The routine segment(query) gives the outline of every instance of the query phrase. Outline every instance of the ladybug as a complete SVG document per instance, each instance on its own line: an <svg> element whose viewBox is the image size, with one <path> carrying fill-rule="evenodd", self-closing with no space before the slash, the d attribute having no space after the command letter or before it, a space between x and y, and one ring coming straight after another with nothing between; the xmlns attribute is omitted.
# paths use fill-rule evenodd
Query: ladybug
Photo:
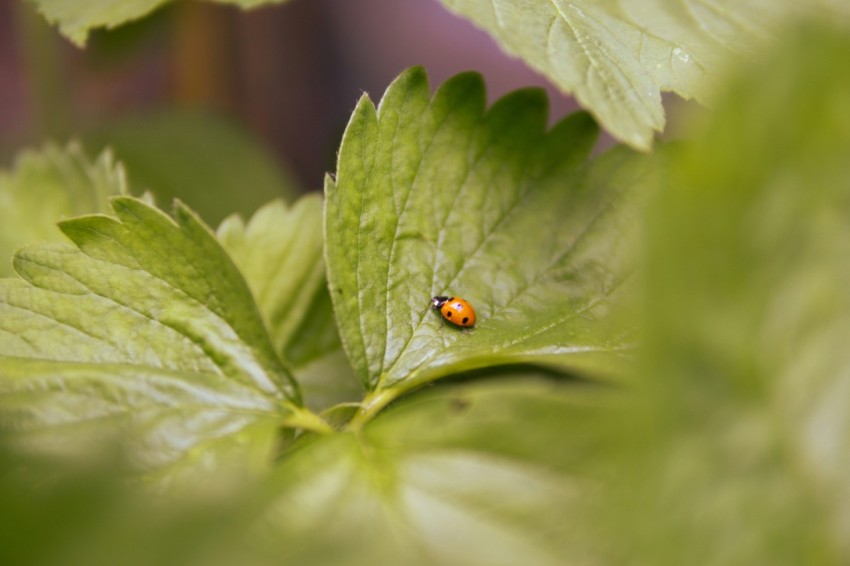
<svg viewBox="0 0 850 566"><path fill-rule="evenodd" d="M444 318L454 324L463 327L470 327L474 325L476 321L476 315L471 305L464 299L458 297L436 296L431 299L431 307L435 310L439 311Z"/></svg>

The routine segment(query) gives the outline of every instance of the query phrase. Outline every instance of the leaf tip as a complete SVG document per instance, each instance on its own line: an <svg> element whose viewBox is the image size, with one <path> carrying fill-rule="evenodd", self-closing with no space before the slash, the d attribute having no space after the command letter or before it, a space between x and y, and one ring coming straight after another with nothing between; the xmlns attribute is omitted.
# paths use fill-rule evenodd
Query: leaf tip
<svg viewBox="0 0 850 566"><path fill-rule="evenodd" d="M486 99L486 85L483 77L479 72L473 71L466 71L457 74L448 79L438 88L435 98L447 92L461 92L469 94L473 94L483 101Z"/></svg>
<svg viewBox="0 0 850 566"><path fill-rule="evenodd" d="M426 70L422 65L417 65L404 70L396 78L390 85L390 89L397 85L402 85L408 88L412 86L424 84L428 86L428 75Z"/></svg>
<svg viewBox="0 0 850 566"><path fill-rule="evenodd" d="M498 120L500 116L516 123L518 115L529 122L529 126L538 131L542 134L545 130L549 108L548 94L540 87L530 87L516 90L504 95L495 102L487 112L488 120ZM486 89L482 86L482 92Z"/></svg>
<svg viewBox="0 0 850 566"><path fill-rule="evenodd" d="M589 155L599 138L600 128L593 116L588 111L578 111L567 116L558 121L551 129L547 137L551 147L555 147L555 159L564 159L564 147L580 151L575 151L576 160L583 161Z"/></svg>
<svg viewBox="0 0 850 566"><path fill-rule="evenodd" d="M109 197L110 205L115 213L118 214L122 211L127 211L136 208L136 203L141 204L140 200L134 197L127 195L117 195Z"/></svg>

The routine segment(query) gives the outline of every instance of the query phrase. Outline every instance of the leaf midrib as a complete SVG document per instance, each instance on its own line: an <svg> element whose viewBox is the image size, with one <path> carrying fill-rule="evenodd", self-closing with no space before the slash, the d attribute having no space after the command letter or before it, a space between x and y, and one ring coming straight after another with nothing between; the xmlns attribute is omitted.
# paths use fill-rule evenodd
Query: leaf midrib
<svg viewBox="0 0 850 566"><path fill-rule="evenodd" d="M518 191L519 196L506 212L501 215L493 224L464 264L452 277L446 285L450 289L471 259L482 249L505 219L511 216L516 208L525 198L530 191L529 187L533 184L529 182L525 191ZM384 355L382 359L381 370L376 388L380 389L386 377L407 349L421 327L428 312L427 310L420 314L419 321L412 331L404 346L399 350L395 360L386 373L386 340L384 344ZM467 167L464 177L459 184L453 202L457 202L461 194L469 185L469 178L476 166L486 155L495 142L498 136L489 136L487 144L482 149L479 155L471 165ZM440 249L440 244L443 240L445 233L445 229L452 207L446 207L448 211L441 222L441 226L438 230L438 240L437 249ZM431 288L432 292L436 292L437 260L439 254L435 253L432 265L432 281ZM437 136L433 135L429 150ZM389 321L389 308L386 313ZM396 228L396 237L399 232ZM395 238L392 245L395 246ZM468 139L472 140L472 135Z"/></svg>
<svg viewBox="0 0 850 566"><path fill-rule="evenodd" d="M391 299L389 293L392 268L396 247L399 237L399 230L403 218L409 210L408 205L420 174L422 165L434 147L435 141L452 114L450 112L445 114L431 138L425 150L421 152L416 166L416 170L412 178L400 212L396 212L394 232L387 267L387 274L385 282L385 337L391 325L389 304ZM381 360L376 387L380 388L381 381L383 378L386 361L387 340L384 340L382 345ZM402 109L406 107L408 98L414 94L413 89L406 91L404 101L401 105ZM396 130L392 140L397 139L403 122L399 119L396 123ZM395 177L391 171L390 178L391 185L390 187L391 193L395 193ZM392 151L392 159L396 158L396 152ZM391 170L394 170L394 161L391 165Z"/></svg>

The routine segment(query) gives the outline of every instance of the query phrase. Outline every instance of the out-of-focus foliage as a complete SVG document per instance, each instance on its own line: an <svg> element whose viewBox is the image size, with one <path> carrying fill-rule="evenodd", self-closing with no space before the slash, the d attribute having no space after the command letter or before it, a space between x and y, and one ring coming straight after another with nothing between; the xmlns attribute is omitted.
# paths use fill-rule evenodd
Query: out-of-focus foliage
<svg viewBox="0 0 850 566"><path fill-rule="evenodd" d="M850 22L850 6L842 0L815 0L802 4L795 0L725 0L708 2L703 0L578 0L442 0L443 4L488 31L505 50L520 57L566 92L574 94L584 108L590 111L612 135L635 148L650 149L654 132L663 130L666 121L660 93L668 91L706 103L717 86L716 81L734 58L748 58L763 42L777 40L771 31L784 18L831 13Z"/></svg>
<svg viewBox="0 0 850 566"><path fill-rule="evenodd" d="M783 45L766 64L750 67L721 98L711 124L695 143L684 145L672 160L662 187L649 207L646 328L646 365L642 368L643 402L627 426L632 432L618 455L624 489L612 494L610 520L619 524L624 542L622 560L654 564L845 564L850 558L850 348L850 139L850 70L835 64L850 55L850 37L845 30L815 27L784 33Z"/></svg>
<svg viewBox="0 0 850 566"><path fill-rule="evenodd" d="M597 434L609 428L598 420L608 391L570 381L551 381L532 371L518 371L492 380L492 372L481 373L477 382L458 385L439 386L392 407L357 434L343 433L315 440L288 455L274 474L275 495L270 497L268 536L280 537L284 561L307 564L511 564L558 565L570 560L586 538L582 508L596 480L576 472L581 461L596 453L603 444Z"/></svg>
<svg viewBox="0 0 850 566"><path fill-rule="evenodd" d="M96 28L113 28L145 16L173 0L30 0L49 22L57 26L64 35L80 46L84 45L90 31ZM218 3L230 4L246 9L269 4L281 3L286 0L213 0Z"/></svg>
<svg viewBox="0 0 850 566"><path fill-rule="evenodd" d="M128 471L120 456L110 455L91 461L43 459L26 456L9 449L8 441L15 433L7 430L0 434L0 539L3 563L19 565L82 564L122 564L130 566L173 564L225 565L238 563L248 566L272 563L272 558L257 541L246 537L246 532L262 508L254 490L247 486L238 488L218 482L216 491L206 490L203 495L170 493L169 505L152 496L147 486L126 482L122 472ZM215 472L208 470L207 480Z"/></svg>
<svg viewBox="0 0 850 566"><path fill-rule="evenodd" d="M772 32L784 21L827 14L850 23L850 6L845 0L811 0L804 4L791 0L718 0L603 0L442 0L443 5L489 32L507 52L516 55L568 93L574 94L584 108L591 112L611 135L637 149L650 149L655 133L664 130L665 120L661 92L672 92L704 103L711 100L718 81L733 60L750 59L765 42L781 41ZM43 15L73 41L82 46L92 28L112 28L146 15L171 0L31 0ZM284 0L214 0L246 9L279 2Z"/></svg>
<svg viewBox="0 0 850 566"><path fill-rule="evenodd" d="M115 122L88 135L85 144L96 151L109 146L126 169L130 186L135 194L150 190L159 202L170 203L173 198L181 199L197 211L206 222L214 225L232 213L249 214L268 201L278 198L293 202L300 190L263 147L236 125L210 114L191 112L169 111Z"/></svg>
<svg viewBox="0 0 850 566"><path fill-rule="evenodd" d="M261 458L250 481L206 492L208 513L175 489L159 509L114 486L127 472L123 466L97 483L57 481L31 461L0 456L0 542L17 557L25 541L56 538L59 555L40 545L35 558L91 563L93 553L109 562L252 563L674 564L845 564L849 562L850 475L850 200L850 71L836 64L850 54L850 34L827 26L784 32L784 45L760 64L749 65L721 97L710 124L693 128L694 139L643 158L621 149L588 161L594 128L582 113L543 133L544 109L537 92L516 92L485 112L480 81L468 74L451 80L431 99L421 70L403 73L376 110L367 99L358 105L345 136L337 178L329 180L325 223L326 257L340 331L359 377L374 390L352 421L335 420L336 433L298 406L296 390L279 358L281 350L314 360L335 349L330 298L311 275L319 260L276 222L301 222L317 217L308 200L289 208L272 205L246 224L231 219L220 232L235 262L195 215L178 205L175 220L133 198L114 198L118 220L98 214L60 224L76 246L43 244L17 252L15 268L23 278L0 281L0 415L14 446L65 438L66 425L128 424L97 429L125 439L130 455L197 462L181 471L196 484L221 470L217 464ZM626 321L634 327L640 354L626 387L523 368L512 372L488 364L545 360L566 347L561 368L600 369L621 351L600 349L592 364L569 348L613 336L622 347ZM481 322L470 336L441 324L427 302L435 292L465 293L480 310ZM298 285L262 264L262 254L313 289L294 310L277 288L259 305L252 295L269 284L298 293ZM638 316L612 299L610 284L636 269ZM481 365L486 368L412 392L415 384ZM306 433L272 451L298 423L324 434ZM418 340L421 366L397 360ZM643 208L638 200L657 171L660 181ZM409 394L384 410L380 393ZM503 299L528 292L537 298L515 305ZM299 319L291 325L272 316L279 309ZM141 540L145 550L112 560ZM326 412L340 418L347 406Z"/></svg>
<svg viewBox="0 0 850 566"><path fill-rule="evenodd" d="M378 396L384 390L407 389L445 375L478 367L557 358L564 367L598 372L628 347L628 340L611 320L610 314L629 278L634 209L644 159L624 149L588 161L598 131L587 114L574 114L546 133L546 102L541 90L522 90L505 97L485 112L485 95L480 77L470 73L450 79L431 99L424 71L415 68L401 75L388 90L377 109L365 97L357 107L343 139L336 179L327 179L326 236L329 283L343 342L361 381ZM471 334L441 323L441 317L427 307L435 294L466 297L477 310L478 321Z"/></svg>
<svg viewBox="0 0 850 566"><path fill-rule="evenodd" d="M64 218L88 213L103 212L109 209L107 197L127 193L124 169L115 163L111 152L105 150L93 161L86 158L78 144L72 143L63 149L51 144L46 145L41 151L24 151L19 154L9 172L0 171L0 276L12 275L11 259L17 249L25 245L41 241L64 241L61 233L56 227L56 222Z"/></svg>

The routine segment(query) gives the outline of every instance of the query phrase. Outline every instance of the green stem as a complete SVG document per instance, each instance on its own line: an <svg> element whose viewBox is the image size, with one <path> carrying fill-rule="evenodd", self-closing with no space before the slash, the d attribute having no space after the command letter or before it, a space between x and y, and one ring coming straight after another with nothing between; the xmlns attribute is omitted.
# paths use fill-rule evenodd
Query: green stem
<svg viewBox="0 0 850 566"><path fill-rule="evenodd" d="M360 430L364 425L375 417L377 413L398 397L402 392L400 388L390 388L388 389L378 389L368 394L362 403L360 408L348 425L348 429L354 431Z"/></svg>
<svg viewBox="0 0 850 566"><path fill-rule="evenodd" d="M306 408L289 405L291 412L284 420L283 424L288 427L299 428L320 434L331 434L335 431L327 422L318 415Z"/></svg>

